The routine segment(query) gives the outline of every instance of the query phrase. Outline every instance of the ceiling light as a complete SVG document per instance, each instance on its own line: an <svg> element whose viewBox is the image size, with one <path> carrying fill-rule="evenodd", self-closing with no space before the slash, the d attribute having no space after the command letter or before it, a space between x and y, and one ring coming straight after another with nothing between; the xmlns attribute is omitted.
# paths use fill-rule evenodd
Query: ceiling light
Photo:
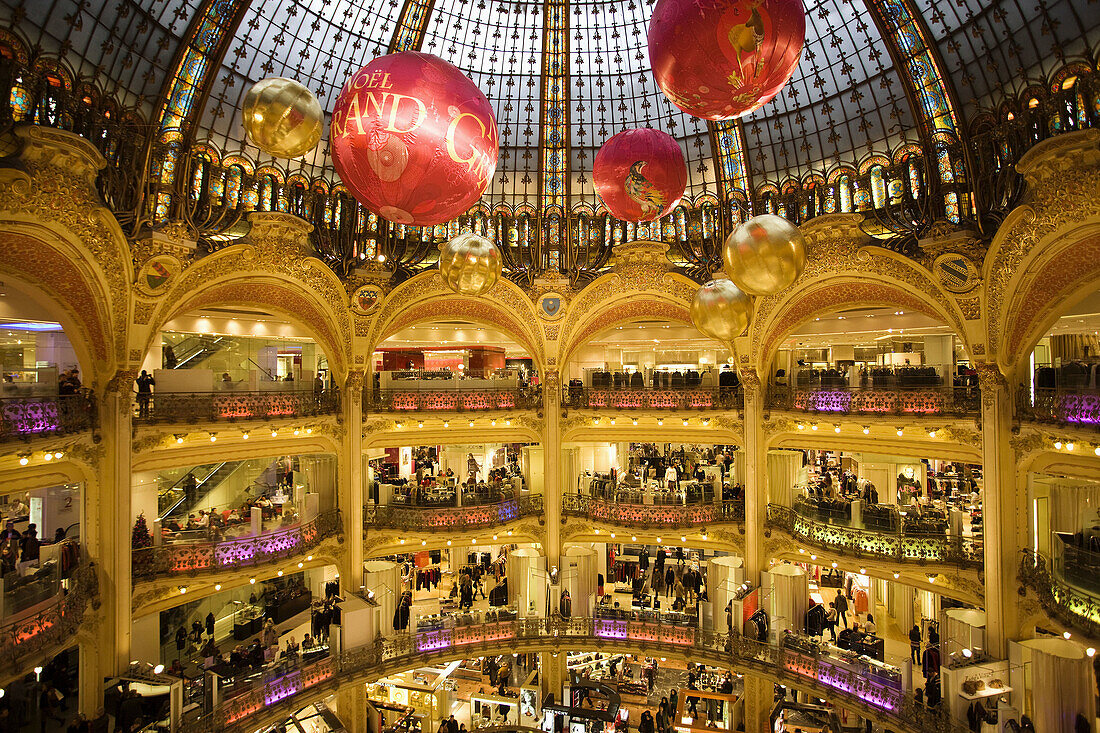
<svg viewBox="0 0 1100 733"><path fill-rule="evenodd" d="M293 435L296 436L300 435L300 430L296 427L293 431ZM397 427L403 427L403 424L399 423Z"/></svg>
<svg viewBox="0 0 1100 733"><path fill-rule="evenodd" d="M164 665L162 664L157 664L153 669L154 674L155 674L159 675L163 673L164 669Z"/></svg>
<svg viewBox="0 0 1100 733"><path fill-rule="evenodd" d="M864 426L862 430L863 434L867 435L870 431L870 427L868 426Z"/></svg>
<svg viewBox="0 0 1100 733"><path fill-rule="evenodd" d="M1075 447L1075 443L1071 441L1072 442L1067 442L1065 447L1067 451L1073 451Z"/></svg>
<svg viewBox="0 0 1100 733"><path fill-rule="evenodd" d="M254 585L256 583L256 579L257 578L253 577L249 579L249 583L252 585Z"/></svg>
<svg viewBox="0 0 1100 733"><path fill-rule="evenodd" d="M840 433L841 431L841 427L839 424L834 426L834 432L836 433Z"/></svg>
<svg viewBox="0 0 1100 733"><path fill-rule="evenodd" d="M972 650L968 648L964 648L961 652L964 657L968 659L970 659L973 655L973 654Z"/></svg>
<svg viewBox="0 0 1100 733"><path fill-rule="evenodd" d="M597 418L593 418L593 424L594 426L598 426L600 423L600 418L596 417Z"/></svg>
<svg viewBox="0 0 1100 733"><path fill-rule="evenodd" d="M831 564L834 569L837 568L837 562L835 561L834 560Z"/></svg>
<svg viewBox="0 0 1100 733"><path fill-rule="evenodd" d="M894 579L898 579L900 577L900 573L898 572L894 572L893 575Z"/></svg>
<svg viewBox="0 0 1100 733"><path fill-rule="evenodd" d="M443 427L445 428L449 428L449 421L444 421L443 423Z"/></svg>
<svg viewBox="0 0 1100 733"><path fill-rule="evenodd" d="M184 441L184 436L177 434L176 433L175 438L177 444L182 444Z"/></svg>
<svg viewBox="0 0 1100 733"><path fill-rule="evenodd" d="M242 435L242 439L246 440L250 437L248 432L244 432Z"/></svg>
<svg viewBox="0 0 1100 733"><path fill-rule="evenodd" d="M448 545L446 546L450 546L452 545L452 541L451 540L447 540L446 544Z"/></svg>
<svg viewBox="0 0 1100 733"><path fill-rule="evenodd" d="M312 428L308 427L305 430L306 434L308 435L312 433Z"/></svg>
<svg viewBox="0 0 1100 733"><path fill-rule="evenodd" d="M1071 632L1067 631L1063 633L1063 637L1068 641L1071 637Z"/></svg>
<svg viewBox="0 0 1100 733"><path fill-rule="evenodd" d="M816 561L817 557L816 554L811 554L810 558L811 558L812 561Z"/></svg>
<svg viewBox="0 0 1100 733"><path fill-rule="evenodd" d="M609 419L610 424L613 426L615 425L616 421L617 420L613 417Z"/></svg>
<svg viewBox="0 0 1100 733"><path fill-rule="evenodd" d="M631 420L633 425L638 425L638 420L639 419L635 418Z"/></svg>
<svg viewBox="0 0 1100 733"><path fill-rule="evenodd" d="M657 422L658 426L664 425L663 424L663 418L658 418Z"/></svg>
<svg viewBox="0 0 1100 733"><path fill-rule="evenodd" d="M902 437L904 433L904 428L899 427L898 429L897 427L896 433L898 437Z"/></svg>
<svg viewBox="0 0 1100 733"><path fill-rule="evenodd" d="M804 430L805 426L800 422L796 426L798 430Z"/></svg>
<svg viewBox="0 0 1100 733"><path fill-rule="evenodd" d="M1086 649L1086 653L1090 658L1095 656L1096 652L1095 648L1090 647Z"/></svg>
<svg viewBox="0 0 1100 733"><path fill-rule="evenodd" d="M44 453L44 460L48 462L52 460L53 456L53 454L48 451Z"/></svg>
<svg viewBox="0 0 1100 733"><path fill-rule="evenodd" d="M222 586L221 585L220 583L216 583L214 587L216 591L220 591Z"/></svg>
<svg viewBox="0 0 1100 733"><path fill-rule="evenodd" d="M210 436L210 442L216 442L217 437L215 433L211 433Z"/></svg>
<svg viewBox="0 0 1100 733"><path fill-rule="evenodd" d="M63 456L65 454L61 451L55 451L53 455L55 459L56 459L60 460Z"/></svg>
<svg viewBox="0 0 1100 733"><path fill-rule="evenodd" d="M278 432L276 429L272 429L270 432L271 437L275 438L278 437Z"/></svg>
<svg viewBox="0 0 1100 733"><path fill-rule="evenodd" d="M186 593L188 587L184 586L179 586L178 591L182 594Z"/></svg>
<svg viewBox="0 0 1100 733"><path fill-rule="evenodd" d="M813 423L811 426L811 430L813 431L817 431L818 429L818 427L817 423Z"/></svg>
<svg viewBox="0 0 1100 733"><path fill-rule="evenodd" d="M631 538L632 542L636 542L637 539L636 536L632 536Z"/></svg>
<svg viewBox="0 0 1100 733"><path fill-rule="evenodd" d="M682 422L684 427L687 427L689 424L689 419L685 418Z"/></svg>
<svg viewBox="0 0 1100 733"><path fill-rule="evenodd" d="M1056 450L1061 450L1063 445L1061 441L1058 440L1054 441L1053 446Z"/></svg>
<svg viewBox="0 0 1100 733"><path fill-rule="evenodd" d="M936 436L936 432L933 428L933 430L929 430L928 434L929 438L933 438L933 440Z"/></svg>
<svg viewBox="0 0 1100 733"><path fill-rule="evenodd" d="M29 461L29 456L25 454L24 455L20 455L19 459L19 463L22 467L28 465Z"/></svg>

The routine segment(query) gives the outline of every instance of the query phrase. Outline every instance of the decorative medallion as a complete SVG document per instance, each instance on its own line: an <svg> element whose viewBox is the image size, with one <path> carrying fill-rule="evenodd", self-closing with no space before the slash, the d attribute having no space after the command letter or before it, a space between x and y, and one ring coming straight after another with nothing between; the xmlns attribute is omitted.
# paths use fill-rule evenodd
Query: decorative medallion
<svg viewBox="0 0 1100 733"><path fill-rule="evenodd" d="M180 261L172 255L157 255L147 260L140 271L137 282L139 289L150 295L159 294L164 291L172 280L183 269Z"/></svg>
<svg viewBox="0 0 1100 733"><path fill-rule="evenodd" d="M980 274L976 266L969 257L955 252L948 252L937 257L933 264L933 270L942 286L950 292L958 294L969 292L979 284Z"/></svg>
<svg viewBox="0 0 1100 733"><path fill-rule="evenodd" d="M538 303L538 309L539 313L544 319L551 320L556 320L564 314L566 302L564 298L560 293L554 292L547 292L540 297Z"/></svg>
<svg viewBox="0 0 1100 733"><path fill-rule="evenodd" d="M382 296L381 290L377 287L373 285L364 285L357 289L352 297L352 306L358 313L367 314L376 307Z"/></svg>

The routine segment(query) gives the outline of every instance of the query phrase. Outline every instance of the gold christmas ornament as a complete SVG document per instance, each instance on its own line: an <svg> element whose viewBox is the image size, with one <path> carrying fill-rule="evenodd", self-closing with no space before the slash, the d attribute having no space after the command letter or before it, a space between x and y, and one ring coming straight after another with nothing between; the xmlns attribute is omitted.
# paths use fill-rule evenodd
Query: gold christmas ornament
<svg viewBox="0 0 1100 733"><path fill-rule="evenodd" d="M721 341L728 342L741 335L749 324L752 312L752 300L730 280L723 278L709 281L699 288L693 300L690 311L691 319L697 330L710 337Z"/></svg>
<svg viewBox="0 0 1100 733"><path fill-rule="evenodd" d="M243 106L243 124L250 141L262 150L275 157L294 158L304 155L316 147L321 138L323 126L323 111L315 95L307 88L296 81L279 76L258 81L246 94Z"/></svg>
<svg viewBox="0 0 1100 733"><path fill-rule="evenodd" d="M736 286L749 295L760 296L772 295L792 285L805 269L807 261L805 241L800 229L782 217L766 214L749 219L733 231L725 241L723 250L724 270Z"/></svg>
<svg viewBox="0 0 1100 733"><path fill-rule="evenodd" d="M499 280L502 269L502 259L498 248L488 239L472 233L463 233L453 238L441 247L439 263L440 274L448 287L457 293L465 295L481 295L489 291Z"/></svg>

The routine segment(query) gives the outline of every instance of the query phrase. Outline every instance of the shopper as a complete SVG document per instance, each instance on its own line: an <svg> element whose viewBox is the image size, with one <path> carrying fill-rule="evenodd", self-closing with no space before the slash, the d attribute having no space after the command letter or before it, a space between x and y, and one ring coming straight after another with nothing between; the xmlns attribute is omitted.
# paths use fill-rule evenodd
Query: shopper
<svg viewBox="0 0 1100 733"><path fill-rule="evenodd" d="M847 620L848 600L843 594L842 590L838 589L834 603L838 617L838 621L842 628L847 628L848 626Z"/></svg>
<svg viewBox="0 0 1100 733"><path fill-rule="evenodd" d="M825 626L829 631L834 642L836 639L836 627L838 620L838 613L834 602L830 602L826 615L826 622Z"/></svg>
<svg viewBox="0 0 1100 733"><path fill-rule="evenodd" d="M911 649L911 655L913 663L919 663L922 638L921 632L919 626L914 624L909 633L909 637Z"/></svg>

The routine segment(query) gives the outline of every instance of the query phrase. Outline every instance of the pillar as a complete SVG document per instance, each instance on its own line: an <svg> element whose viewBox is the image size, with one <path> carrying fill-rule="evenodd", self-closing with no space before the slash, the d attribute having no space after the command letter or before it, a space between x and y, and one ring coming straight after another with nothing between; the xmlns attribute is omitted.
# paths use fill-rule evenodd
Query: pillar
<svg viewBox="0 0 1100 733"><path fill-rule="evenodd" d="M347 731L361 731L366 732L368 728L368 700L365 683L342 686L337 693L336 700L336 710L340 721Z"/></svg>
<svg viewBox="0 0 1100 733"><path fill-rule="evenodd" d="M1007 641L1017 637L1020 625L1016 589L1018 548L1026 545L1026 538L1021 538L1019 528L1027 525L1018 521L1017 511L1026 504L1019 496L1015 465L1015 453L1010 444L1013 403L1008 380L995 365L980 362L977 366L981 396L982 449L984 488L983 514L985 538L984 546L985 604L987 615L986 648L993 657L1003 659L1007 654Z"/></svg>
<svg viewBox="0 0 1100 733"><path fill-rule="evenodd" d="M770 719L771 711L774 705L774 683L769 679L749 674L746 674L743 679L744 687L743 699L744 703L744 731L770 731Z"/></svg>
<svg viewBox="0 0 1100 733"><path fill-rule="evenodd" d="M745 370L740 376L744 390L744 410L743 417L745 472L745 578L755 585L760 584L760 572L768 567L764 549L764 532L767 510L767 473L765 436L763 427L765 400L764 386L755 372Z"/></svg>
<svg viewBox="0 0 1100 733"><path fill-rule="evenodd" d="M338 504L343 511L344 541L346 566L341 568L341 574L345 579L342 585L355 592L363 583L364 539L363 508L365 504L364 493L362 424L363 420L363 393L366 373L362 370L352 370L347 376L341 397L341 414L344 428L341 444L341 455L339 463L340 488Z"/></svg>
<svg viewBox="0 0 1100 733"><path fill-rule="evenodd" d="M560 426L561 404L560 377L557 370L546 371L543 392L544 431L543 440L545 540L543 553L547 560L547 568L560 567L561 533L562 480L559 457L561 453L561 430Z"/></svg>
<svg viewBox="0 0 1100 733"><path fill-rule="evenodd" d="M103 680L121 672L131 661L131 541L133 522L130 485L132 418L131 393L136 370L119 370L109 382L99 401L99 419L102 447L96 490L85 491L82 533L88 554L98 565L100 597L99 622L87 638L81 638L79 660L80 712L94 718L103 706ZM150 531L157 526L149 521Z"/></svg>
<svg viewBox="0 0 1100 733"><path fill-rule="evenodd" d="M562 698L562 687L568 680L566 652L559 653L543 652L539 654L539 661L541 669L540 677L541 697L543 698L548 694L553 694L555 702L560 703L564 702Z"/></svg>

